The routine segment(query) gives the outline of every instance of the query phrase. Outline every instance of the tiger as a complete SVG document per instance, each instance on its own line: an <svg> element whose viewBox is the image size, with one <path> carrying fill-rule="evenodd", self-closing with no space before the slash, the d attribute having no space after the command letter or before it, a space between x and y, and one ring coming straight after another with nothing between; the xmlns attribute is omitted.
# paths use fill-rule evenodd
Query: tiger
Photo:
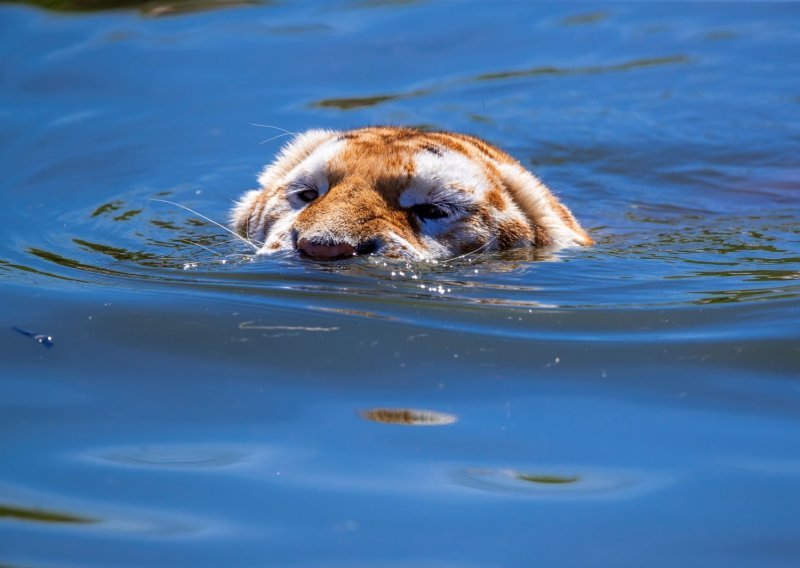
<svg viewBox="0 0 800 568"><path fill-rule="evenodd" d="M507 153L476 136L446 131L429 131L407 127L373 126L341 131L314 129L293 135L258 178L260 188L248 191L233 206L230 223L233 231L254 245L259 254L294 250L300 257L326 261L366 255L415 261L436 261L470 254L477 251L499 251L520 247L553 250L594 243L567 207L542 182Z"/></svg>

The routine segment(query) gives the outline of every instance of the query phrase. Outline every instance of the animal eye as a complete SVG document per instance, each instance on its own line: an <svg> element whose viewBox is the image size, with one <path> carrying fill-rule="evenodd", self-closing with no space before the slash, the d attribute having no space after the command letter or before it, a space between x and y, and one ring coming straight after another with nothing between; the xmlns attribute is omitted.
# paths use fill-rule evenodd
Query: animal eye
<svg viewBox="0 0 800 568"><path fill-rule="evenodd" d="M448 217L452 214L452 211L448 208L433 204L420 204L410 207L411 211L418 217L423 220L430 220Z"/></svg>
<svg viewBox="0 0 800 568"><path fill-rule="evenodd" d="M308 189L301 191L296 194L300 200L306 203L309 203L315 200L319 196L319 192L315 189Z"/></svg>

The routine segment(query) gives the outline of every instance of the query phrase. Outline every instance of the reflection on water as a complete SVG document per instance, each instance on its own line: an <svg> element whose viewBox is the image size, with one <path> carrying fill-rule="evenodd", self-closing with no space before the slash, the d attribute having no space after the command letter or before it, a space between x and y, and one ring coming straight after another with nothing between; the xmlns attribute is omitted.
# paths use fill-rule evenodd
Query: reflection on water
<svg viewBox="0 0 800 568"><path fill-rule="evenodd" d="M588 25L598 23L608 19L610 15L608 12L600 11L596 11L594 12L588 12L574 15L563 18L560 23L565 26L575 26Z"/></svg>
<svg viewBox="0 0 800 568"><path fill-rule="evenodd" d="M332 108L342 110L349 110L358 108L375 106L385 102L405 99L427 95L432 92L429 88L424 90L417 90L406 93L397 94L377 95L362 97L351 97L324 99L311 103L312 108Z"/></svg>
<svg viewBox="0 0 800 568"><path fill-rule="evenodd" d="M471 83L512 79L541 76L566 76L603 74L630 71L657 66L692 63L690 59L683 55L674 55L655 58L633 60L615 64L566 68L550 66L542 66L521 70L486 73L465 79L454 80L450 82L423 89L416 89L403 93L385 94L360 97L327 98L310 103L312 108L329 108L347 111L364 107L370 107L393 101L397 101L426 96L443 91L453 90Z"/></svg>
<svg viewBox="0 0 800 568"><path fill-rule="evenodd" d="M94 457L103 461L125 466L142 467L167 468L212 469L230 467L242 464L254 459L262 452L258 448L224 447L217 448L205 446L163 446L117 448L96 453Z"/></svg>
<svg viewBox="0 0 800 568"><path fill-rule="evenodd" d="M255 256L244 245L211 223L193 216L150 206L143 209L126 209L122 200L97 206L81 224L73 224L71 230L92 232L92 239L75 237L59 238L57 251L30 246L25 265L0 260L0 270L26 272L82 282L85 272L152 282L187 282L186 277L172 269L190 270L191 280L201 285L207 274L221 288L261 287L259 280L288 277L292 289L303 295L308 292L376 296L378 301L387 299L385 293L417 300L439 295L452 302L534 309L569 305L577 301L582 307L617 305L671 306L795 298L800 292L800 257L796 248L800 231L793 219L784 215L703 217L670 209L667 215L643 214L640 207L626 214L625 227L620 235L597 233L598 245L591 249L556 253L524 249L492 253L482 252L449 261L410 263L370 258L356 258L335 263L307 262L297 267L294 255ZM641 288L641 294L585 297L562 287L562 262L583 265L600 257L619 264L620 271L578 272L570 281L571 287L595 285L600 282ZM100 241L107 223L118 223L126 227L128 248ZM648 287L656 278L669 283L670 295L651 294ZM359 309L335 306L317 306L316 309L356 313ZM331 277L307 280L308 270ZM380 317L394 317L374 310L359 310Z"/></svg>
<svg viewBox="0 0 800 568"><path fill-rule="evenodd" d="M61 534L64 530L74 537L78 535L102 535L106 537L117 535L145 536L149 538L182 538L213 534L223 529L224 524L215 519L205 519L175 512L168 512L153 508L149 510L133 504L124 504L125 496L119 495L101 504L89 501L76 503L74 508L92 512L85 514L76 514L58 509L38 506L38 504L65 500L35 492L23 486L4 486L4 492L14 496L14 501L20 502L22 496L37 506L11 505L7 503L0 505L0 523L13 522L13 526L5 523L5 529L35 530L37 525L47 531L39 534Z"/></svg>
<svg viewBox="0 0 800 568"><path fill-rule="evenodd" d="M565 476L533 474L520 473L516 476L521 480L541 484L557 484L574 483L580 480L580 476Z"/></svg>
<svg viewBox="0 0 800 568"><path fill-rule="evenodd" d="M525 497L548 499L552 498L585 499L630 497L640 495L642 491L658 487L662 484L655 484L640 473L596 470L588 468L578 468L579 474L574 474L575 468L565 468L568 473L556 473L555 468L545 472L520 471L508 469L467 468L452 476L457 483L479 490Z"/></svg>
<svg viewBox="0 0 800 568"><path fill-rule="evenodd" d="M0 505L0 518L16 520L49 523L88 524L98 522L95 520L60 512L51 511L38 508L27 508L16 506L4 505Z"/></svg>
<svg viewBox="0 0 800 568"><path fill-rule="evenodd" d="M548 75L564 76L590 74L602 74L629 71L663 65L684 64L692 62L689 58L683 55L678 55L655 58L634 60L610 65L563 68L548 66L537 67L515 71L489 73L477 76L474 80L481 81L489 81Z"/></svg>

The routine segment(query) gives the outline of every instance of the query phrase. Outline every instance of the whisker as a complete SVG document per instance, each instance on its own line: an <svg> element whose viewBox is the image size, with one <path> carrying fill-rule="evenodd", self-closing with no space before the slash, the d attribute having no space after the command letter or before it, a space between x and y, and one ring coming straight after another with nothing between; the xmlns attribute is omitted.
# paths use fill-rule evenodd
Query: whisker
<svg viewBox="0 0 800 568"><path fill-rule="evenodd" d="M217 252L210 248L201 244L190 241L185 239L182 239L178 241L183 243L196 246L213 253L219 256L223 256L222 253Z"/></svg>
<svg viewBox="0 0 800 568"><path fill-rule="evenodd" d="M226 239L222 240L219 240L214 243L215 244L223 245L232 243L238 240L239 239ZM257 245L262 245L263 247L263 242L253 239L247 239L251 242L256 244Z"/></svg>
<svg viewBox="0 0 800 568"><path fill-rule="evenodd" d="M297 134L296 132L292 132L280 127L276 126L263 124L255 123L248 123L251 125L260 127L271 128L282 131L285 133L292 134Z"/></svg>
<svg viewBox="0 0 800 568"><path fill-rule="evenodd" d="M296 133L288 132L287 130L287 132L279 134L275 136L265 140L262 141L258 144L264 144L274 140L282 137L294 135Z"/></svg>
<svg viewBox="0 0 800 568"><path fill-rule="evenodd" d="M484 256L488 252L488 248L497 240L498 236L499 235L495 235L492 239L481 245L475 249L466 253L447 259L443 262L450 262L464 258L479 252L483 249ZM477 261L482 255L478 255L478 256L468 261L470 263Z"/></svg>
<svg viewBox="0 0 800 568"><path fill-rule="evenodd" d="M166 203L180 208L190 212L195 215L205 220L222 229L253 248L255 252L258 252L259 248L249 240L236 233L227 227L183 205L168 200L153 198L148 200Z"/></svg>

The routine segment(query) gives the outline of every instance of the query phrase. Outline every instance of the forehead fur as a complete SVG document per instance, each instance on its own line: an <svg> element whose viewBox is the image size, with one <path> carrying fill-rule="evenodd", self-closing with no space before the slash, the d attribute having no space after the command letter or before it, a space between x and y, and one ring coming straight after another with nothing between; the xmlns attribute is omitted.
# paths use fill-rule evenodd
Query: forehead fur
<svg viewBox="0 0 800 568"><path fill-rule="evenodd" d="M284 146L274 161L263 170L258 179L260 186L268 188L280 183L299 165L326 142L336 139L336 132L327 130L310 130L294 137L291 142Z"/></svg>
<svg viewBox="0 0 800 568"><path fill-rule="evenodd" d="M482 198L488 189L489 183L486 174L480 163L459 152L451 149L432 151L426 149L415 153L413 157L414 171L411 182L398 201L402 207L407 207L426 202L447 202L458 204L474 202Z"/></svg>
<svg viewBox="0 0 800 568"><path fill-rule="evenodd" d="M282 150L275 162L265 169L259 179L261 186L268 186L306 177L313 177L321 173L338 178L358 176L366 182L382 181L382 185L394 185L396 189L408 189L401 199L400 205L406 207L429 197L458 197L459 192L467 192L475 199L481 198L488 188L488 181L482 163L484 156L478 155L461 141L435 133L428 133L407 129L369 128L345 133L317 130L300 135ZM437 192L453 195L431 195Z"/></svg>

